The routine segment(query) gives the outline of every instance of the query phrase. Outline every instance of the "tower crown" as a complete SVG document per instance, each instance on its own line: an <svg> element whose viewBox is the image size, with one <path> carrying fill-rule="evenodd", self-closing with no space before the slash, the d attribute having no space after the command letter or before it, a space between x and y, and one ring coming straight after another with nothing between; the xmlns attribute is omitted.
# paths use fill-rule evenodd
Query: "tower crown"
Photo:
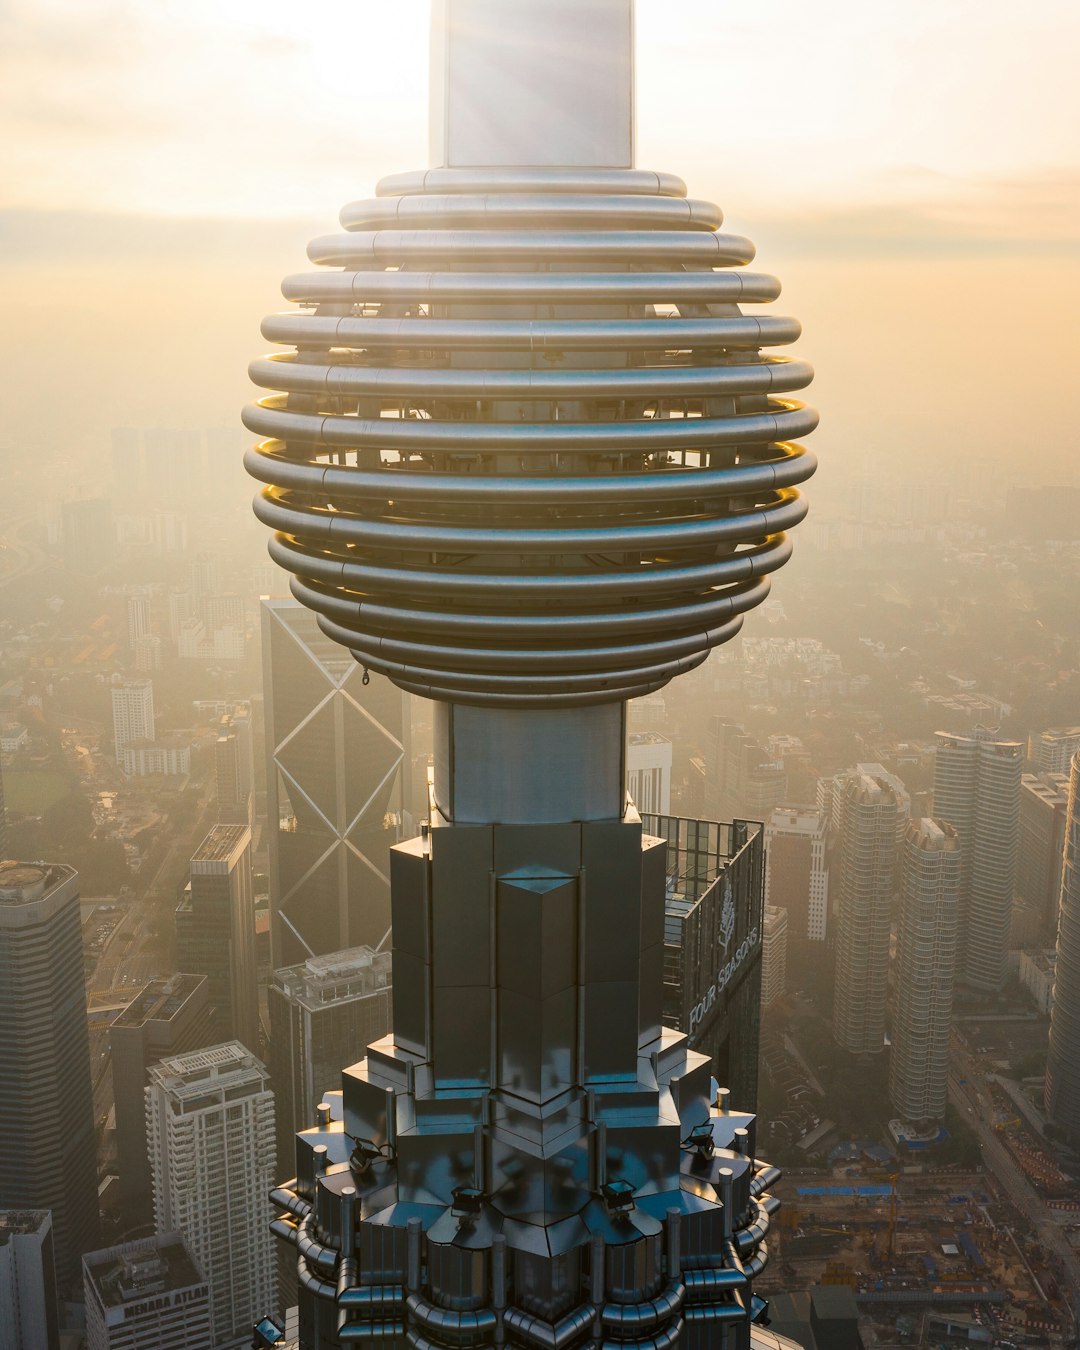
<svg viewBox="0 0 1080 1350"><path fill-rule="evenodd" d="M324 271L287 277L282 292L300 308L265 320L262 336L286 349L253 362L252 381L269 391L243 418L263 440L247 457L249 472L266 484L255 513L275 531L270 554L293 575L292 592L318 614L323 631L406 690L444 701L534 708L618 701L658 689L735 635L791 552L788 532L806 513L797 485L812 474L815 458L797 442L816 425L816 414L792 395L812 380L809 364L765 352L800 336L796 320L757 314L781 289L774 277L745 270L755 253L749 240L721 232L722 212L690 197L678 177L633 168L632 7L628 0L588 0L595 26L582 23L580 0L441 0L434 12L432 140L439 168L382 179L375 196L341 211L342 232L315 239L308 257ZM583 53L597 74L593 86L573 77Z"/></svg>

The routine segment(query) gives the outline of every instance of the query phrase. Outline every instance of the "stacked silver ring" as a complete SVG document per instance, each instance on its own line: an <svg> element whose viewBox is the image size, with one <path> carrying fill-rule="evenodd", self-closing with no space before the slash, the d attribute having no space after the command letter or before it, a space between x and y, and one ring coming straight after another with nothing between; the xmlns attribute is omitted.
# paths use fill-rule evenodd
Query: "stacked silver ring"
<svg viewBox="0 0 1080 1350"><path fill-rule="evenodd" d="M383 180L376 199L347 206L340 216L346 233L316 239L308 249L312 262L341 270L289 277L282 290L301 310L266 319L263 337L293 349L252 363L252 380L272 393L244 411L245 424L265 439L247 455L247 467L265 486L255 513L276 532L269 548L327 634L408 691L453 702L535 707L609 702L656 690L734 635L791 552L787 533L806 513L797 485L813 474L815 458L797 442L817 424L814 411L788 395L811 382L808 363L761 354L800 335L796 321L742 312L780 294L775 278L741 270L755 252L746 239L719 233L720 210L686 198L684 184L669 175L617 170L435 170Z"/></svg>

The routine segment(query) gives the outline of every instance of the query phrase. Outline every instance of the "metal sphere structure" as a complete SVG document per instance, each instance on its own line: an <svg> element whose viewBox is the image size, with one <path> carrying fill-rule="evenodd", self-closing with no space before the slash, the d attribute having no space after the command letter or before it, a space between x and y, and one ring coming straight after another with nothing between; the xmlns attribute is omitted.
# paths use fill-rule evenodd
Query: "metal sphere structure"
<svg viewBox="0 0 1080 1350"><path fill-rule="evenodd" d="M675 176L630 169L442 169L384 178L374 200L353 203L340 213L344 232L314 240L308 256L327 271L288 277L282 291L299 309L265 319L263 337L292 349L254 361L250 376L270 393L243 414L247 427L265 439L247 454L247 468L264 485L255 512L275 533L269 549L327 635L407 691L452 703L543 709L620 701L656 690L738 632L745 613L765 599L772 574L790 555L788 532L806 513L797 485L812 475L815 457L797 442L816 425L816 413L792 396L813 378L807 362L761 352L799 337L797 321L755 312L780 294L774 277L744 270L755 254L749 240L722 232L719 208L690 198Z"/></svg>

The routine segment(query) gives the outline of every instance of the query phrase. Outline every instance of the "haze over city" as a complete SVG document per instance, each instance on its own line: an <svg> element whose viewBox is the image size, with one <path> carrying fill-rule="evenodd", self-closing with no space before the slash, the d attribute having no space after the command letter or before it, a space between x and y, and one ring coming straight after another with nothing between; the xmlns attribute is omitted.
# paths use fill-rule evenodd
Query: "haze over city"
<svg viewBox="0 0 1080 1350"><path fill-rule="evenodd" d="M1080 17L1074 4L727 4L696 0L0 0L0 276L11 314L0 339L0 1070L0 1350L337 1350L362 1339L390 1350L832 1350L1080 1348L1080 476L1071 427L1080 284Z"/></svg>

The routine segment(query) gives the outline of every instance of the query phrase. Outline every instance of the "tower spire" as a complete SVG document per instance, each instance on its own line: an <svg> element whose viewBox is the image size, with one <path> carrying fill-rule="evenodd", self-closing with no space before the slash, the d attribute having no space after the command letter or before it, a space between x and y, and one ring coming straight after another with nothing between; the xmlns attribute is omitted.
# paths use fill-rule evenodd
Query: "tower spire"
<svg viewBox="0 0 1080 1350"><path fill-rule="evenodd" d="M634 161L634 0L434 0L432 11L430 150L433 167L581 167L632 168Z"/></svg>

